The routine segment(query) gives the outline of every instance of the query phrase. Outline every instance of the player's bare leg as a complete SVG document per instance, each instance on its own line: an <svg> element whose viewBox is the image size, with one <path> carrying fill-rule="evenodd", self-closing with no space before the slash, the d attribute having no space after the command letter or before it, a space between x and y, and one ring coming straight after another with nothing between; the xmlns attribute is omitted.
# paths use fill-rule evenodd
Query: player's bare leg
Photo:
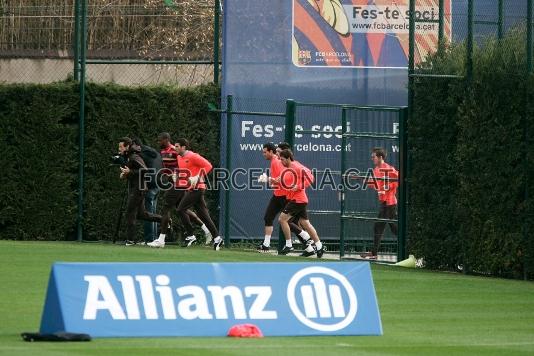
<svg viewBox="0 0 534 356"><path fill-rule="evenodd" d="M204 222L199 218L195 212L190 209L189 208L186 212L186 213L189 217L192 223L199 225L204 233L206 239L204 244L208 245L212 243L213 238L211 233Z"/></svg>
<svg viewBox="0 0 534 356"><path fill-rule="evenodd" d="M282 212L279 217L279 222L285 238L285 244L284 248L280 251L278 253L282 255L285 255L290 252L294 250L292 245L291 234L291 230L289 224L289 220L291 219L291 215L286 213Z"/></svg>
<svg viewBox="0 0 534 356"><path fill-rule="evenodd" d="M324 253L324 248L315 228L308 219L300 219L299 224L309 233L311 238L314 242L315 247L310 244L307 246L302 256L307 257L312 255L316 253L318 258L322 257Z"/></svg>

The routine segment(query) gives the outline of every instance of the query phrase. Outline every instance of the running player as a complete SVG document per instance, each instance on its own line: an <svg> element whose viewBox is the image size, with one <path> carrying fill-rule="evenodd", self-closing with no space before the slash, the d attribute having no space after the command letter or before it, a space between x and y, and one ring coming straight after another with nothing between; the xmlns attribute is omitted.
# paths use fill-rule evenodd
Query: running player
<svg viewBox="0 0 534 356"><path fill-rule="evenodd" d="M268 182L274 190L271 198L265 212L264 217L265 226L264 230L265 234L263 243L257 248L258 252L268 252L270 248L270 241L273 231L273 223L276 216L282 211L286 204L286 193L280 186L279 182L280 174L284 167L276 153L277 149L276 145L273 143L264 143L262 153L264 158L270 162L270 178L265 175L260 176L259 182ZM291 231L297 235L304 245L310 239L310 235L290 220L289 224Z"/></svg>
<svg viewBox="0 0 534 356"><path fill-rule="evenodd" d="M280 157L280 152L286 149L287 149L291 150L291 146L289 143L285 142L280 142L277 146L276 150L276 154L279 159ZM306 236L308 237L306 240L302 238L300 234L296 231L295 233L301 244L305 245L306 246L313 242L313 240L309 238L309 234ZM299 229L301 229L301 227L292 220L291 222ZM294 231L292 226L290 223L291 230ZM296 240L293 240L293 243L296 243Z"/></svg>
<svg viewBox="0 0 534 356"><path fill-rule="evenodd" d="M398 186L398 171L392 166L385 162L386 156L386 151L382 148L373 148L371 158L374 164L373 174L376 180L369 180L368 184L377 190L379 203L379 207L378 218L393 220L397 219L397 202L396 193ZM386 222L382 221L377 221L374 225L374 243L371 251L360 255L363 259L376 260L381 240L385 230ZM398 235L398 229L397 224L393 222L388 223L392 233L396 236Z"/></svg>
<svg viewBox="0 0 534 356"><path fill-rule="evenodd" d="M148 244L151 247L164 248L166 236L171 225L171 211L176 208L178 204L182 199L185 194L187 186L179 186L178 180L175 180L172 189L166 190L164 198L165 202L162 214L162 221L159 238ZM163 132L158 135L158 142L159 142L164 169L164 173L166 177L171 177L177 173L178 165L178 160L176 151L171 143L171 137L169 133ZM206 236L206 240L208 244L212 238L210 233L206 226L193 211L189 210L187 212L188 220L187 225L191 225L191 222L195 222L196 224L200 225Z"/></svg>
<svg viewBox="0 0 534 356"><path fill-rule="evenodd" d="M280 187L286 191L287 203L279 217L280 224L285 236L286 244L279 254L284 255L294 250L292 246L290 226L289 221L293 219L309 233L315 244L307 246L301 256L307 257L316 254L319 259L324 255L324 248L315 229L308 219L307 212L307 207L308 199L305 190L313 181L313 176L310 170L298 162L294 160L292 152L288 149L280 151L280 160L284 167L280 175Z"/></svg>
<svg viewBox="0 0 534 356"><path fill-rule="evenodd" d="M187 226L187 210L194 207L200 218L206 225L213 237L214 235L213 244L214 250L218 251L223 243L222 239L219 235L218 231L211 218L208 211L204 196L205 195L206 185L204 181L205 177L212 169L212 164L199 154L189 150L189 144L188 140L182 138L177 140L175 145L175 149L178 154L178 163L179 169L178 180L187 186L187 191L183 198L178 205L178 211L186 229L187 236L185 242L188 247L197 241L190 224Z"/></svg>

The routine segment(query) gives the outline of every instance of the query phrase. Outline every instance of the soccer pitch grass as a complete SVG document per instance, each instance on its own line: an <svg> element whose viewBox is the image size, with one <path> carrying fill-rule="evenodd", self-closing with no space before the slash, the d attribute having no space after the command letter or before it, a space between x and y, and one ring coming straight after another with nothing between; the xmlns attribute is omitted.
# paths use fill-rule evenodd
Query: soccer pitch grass
<svg viewBox="0 0 534 356"><path fill-rule="evenodd" d="M302 261L302 258L274 256L236 250L222 250L217 253L210 249L201 247L186 249L172 247L161 250L152 250L148 248L116 246L109 244L96 244L0 241L0 252L2 267L0 286L0 354L11 355L179 355L354 355L407 354L430 355L486 354L491 355L534 354L534 283L405 269L391 266L372 265L372 270L384 331L382 337L269 337L261 339L201 338L97 339L87 343L26 343L19 337L20 332L38 331L51 264L55 261L106 262L209 262L252 261L263 262L286 261Z"/></svg>

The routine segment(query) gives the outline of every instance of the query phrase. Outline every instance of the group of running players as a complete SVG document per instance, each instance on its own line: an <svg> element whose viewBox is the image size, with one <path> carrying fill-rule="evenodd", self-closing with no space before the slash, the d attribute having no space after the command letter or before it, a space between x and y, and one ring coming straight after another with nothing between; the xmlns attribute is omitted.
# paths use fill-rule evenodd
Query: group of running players
<svg viewBox="0 0 534 356"><path fill-rule="evenodd" d="M279 213L279 222L285 238L285 246L277 253L285 255L293 251L291 232L295 234L306 248L301 256L307 257L315 255L320 259L324 253L324 247L315 229L309 220L307 212L308 199L305 191L307 187L313 183L313 175L309 169L295 160L289 144L283 142L277 146L272 143L265 143L262 151L264 158L270 162L270 177L264 174L259 178L259 182L267 182L273 189L273 194L266 209L264 217L265 227L265 234L263 243L256 249L260 252L268 252L270 248L270 242L273 231L273 221Z"/></svg>
<svg viewBox="0 0 534 356"><path fill-rule="evenodd" d="M292 231L306 248L301 255L305 257L316 255L319 259L323 256L325 249L315 229L309 220L307 212L308 199L305 190L313 181L313 175L309 169L295 160L288 143L280 143L277 147L272 143L265 143L263 147L263 157L270 162L270 178L264 174L259 178L260 182L268 182L273 189L273 195L270 200L264 215L265 227L265 235L263 243L256 249L260 252L269 252L274 219L279 214L279 222L285 237L285 245L278 254L286 254L293 251L291 236ZM398 171L392 166L385 162L387 152L382 148L373 148L371 156L374 165L373 174L365 183L377 191L379 206L378 218L374 225L374 239L371 251L363 253L360 257L371 260L377 260L379 247L387 224L389 225L392 233L397 236L397 225L394 221L397 217L397 204L396 193L398 186Z"/></svg>
<svg viewBox="0 0 534 356"><path fill-rule="evenodd" d="M176 209L185 230L184 248L197 243L192 222L201 226L206 236L206 244L212 244L215 250L219 250L224 242L209 214L205 200L206 185L205 180L206 176L212 169L212 164L202 156L189 149L189 142L185 139L178 139L173 146L169 133L163 133L158 136L164 170L164 175L172 184L172 188L165 191L164 204L161 216L147 213L142 206L141 200L137 196L129 200L127 213L128 217L129 234L133 235L133 225L137 216L143 219L160 222L160 235L153 241L146 244L151 247L160 248L164 247L171 223L171 212ZM273 194L264 213L264 240L256 250L263 253L269 252L274 220L278 214L278 221L285 238L285 244L277 253L284 256L294 251L291 235L294 233L304 247L301 257L316 256L320 258L324 255L325 249L314 227L310 222L307 211L308 199L305 191L313 182L314 178L311 170L295 159L289 143L264 143L262 151L263 157L270 162L269 176L264 173L258 178L259 182L266 183L272 188ZM386 184L383 178L372 182L377 191L380 204L379 218L374 227L375 236L373 249L360 257L376 260L378 248L386 225L384 221L396 219L396 191L397 183ZM373 150L372 157L375 166L374 173L375 177L382 177L385 171L395 182L398 172L391 166L385 163L385 150L378 148ZM135 144L121 142L119 148L124 148L130 162L142 161L136 154ZM121 177L135 178L128 175L143 167L143 163L138 167L122 168ZM397 228L395 223L389 222L392 231L396 236Z"/></svg>

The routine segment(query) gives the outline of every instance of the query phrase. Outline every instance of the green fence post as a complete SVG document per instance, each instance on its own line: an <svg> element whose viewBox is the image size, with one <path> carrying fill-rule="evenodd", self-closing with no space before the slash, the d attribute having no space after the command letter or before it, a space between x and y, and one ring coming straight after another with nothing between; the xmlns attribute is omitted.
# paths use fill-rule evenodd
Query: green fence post
<svg viewBox="0 0 534 356"><path fill-rule="evenodd" d="M529 150L528 137L528 118L527 110L529 97L528 92L528 88L525 88L525 111L522 118L523 152L524 156L523 161L524 179L523 184L524 214L522 230L523 239L523 243L528 246L527 243L529 236L528 237L529 207L528 200L529 196L528 181L529 174L528 155ZM533 17L532 4L533 0L528 0L527 3L527 75L531 74L533 69L532 36ZM528 280L528 268L527 263L523 263L523 276L524 280Z"/></svg>
<svg viewBox="0 0 534 356"><path fill-rule="evenodd" d="M414 86L414 79L413 75L415 71L415 21L414 17L415 7L415 0L409 0L409 10L410 14L409 19L409 42L408 65L408 105L409 109L412 110L413 106ZM411 112L410 110L410 116Z"/></svg>
<svg viewBox="0 0 534 356"><path fill-rule="evenodd" d="M79 56L80 43L79 39L80 33L80 0L75 0L74 5L74 23L73 46L74 67L73 76L75 81L79 81L79 76L80 54Z"/></svg>
<svg viewBox="0 0 534 356"><path fill-rule="evenodd" d="M409 75L414 73L415 64L415 14L415 4L416 0L409 0L409 14L410 12L409 21L409 48L408 63L408 67Z"/></svg>
<svg viewBox="0 0 534 356"><path fill-rule="evenodd" d="M285 140L292 148L294 144L295 134L295 128L296 106L296 102L292 99L288 99L286 102L286 117L285 136Z"/></svg>
<svg viewBox="0 0 534 356"><path fill-rule="evenodd" d="M438 21L439 25L438 32L438 51L442 51L444 47L444 1L446 0L439 0L439 10Z"/></svg>
<svg viewBox="0 0 534 356"><path fill-rule="evenodd" d="M415 73L415 21L414 16L410 15L409 22L409 66L408 71L409 75L408 82L408 108L403 111L403 115L399 114L399 137L403 136L400 134L401 124L404 136L404 125L407 120L412 118L415 107L415 79L413 76ZM403 171L403 178L407 176L409 166L411 170L411 164L409 160L408 150L407 145L404 147L406 156L403 162L405 163L406 169L402 170L402 165L399 170ZM407 199L408 193L408 187L400 188L399 197L401 201L401 206L403 203L403 199ZM409 4L410 10L410 14L414 14L415 10L415 0L410 0ZM399 229L400 233L398 237L398 241L404 244L404 240L405 235L402 235L402 229ZM406 257L404 256L400 256L399 252L400 250L398 245L397 257L400 262L399 257ZM404 207L399 210L399 218L400 216L401 210L405 211ZM406 229L406 225L404 222L402 226L405 231ZM400 156L402 156L402 148L400 151ZM402 197L400 196L402 192Z"/></svg>
<svg viewBox="0 0 534 356"><path fill-rule="evenodd" d="M231 200L231 178L230 180L231 172L231 156L232 120L233 102L233 98L232 94L227 96L226 119L226 168L229 175L228 178L228 188L225 192L225 209L224 213L225 225L224 238L226 247L230 247L230 230L231 218L230 214Z"/></svg>
<svg viewBox="0 0 534 356"><path fill-rule="evenodd" d="M529 74L532 72L533 57L532 48L532 22L533 18L532 7L532 0L528 0L527 3L527 70Z"/></svg>
<svg viewBox="0 0 534 356"><path fill-rule="evenodd" d="M79 150L78 195L77 236L77 240L81 242L83 239L84 199L84 162L85 140L85 89L86 67L87 26L87 0L81 0L81 17L82 21L81 26L81 46L80 55L81 59L80 70L79 93Z"/></svg>
<svg viewBox="0 0 534 356"><path fill-rule="evenodd" d="M346 138L347 130L347 110L344 106L342 109L342 125L341 148L341 182L342 184L340 200L340 249L339 253L341 258L343 258L345 254L345 237L346 231L345 220L344 216L345 212L345 203L346 181L347 177L345 177L346 171L346 158L347 136Z"/></svg>
<svg viewBox="0 0 534 356"><path fill-rule="evenodd" d="M522 229L523 246L528 246L529 232L529 186L528 182L529 178L529 162L528 158L529 154L529 146L528 120L529 120L527 111L528 103L528 88L525 88L525 99L526 101L524 111L522 118L522 147L523 157L522 161L523 165L523 196L524 204L523 202L524 209ZM528 264L525 257L525 254L522 254L523 276L524 280L528 280ZM527 259L529 253L527 249Z"/></svg>
<svg viewBox="0 0 534 356"><path fill-rule="evenodd" d="M285 140L293 149L295 134L295 126L296 106L296 102L292 99L286 100L285 131ZM282 250L285 244L285 237L281 228L279 229L278 250Z"/></svg>
<svg viewBox="0 0 534 356"><path fill-rule="evenodd" d="M397 262L406 259L407 219L407 180L406 176L407 170L407 139L406 128L407 124L406 122L408 117L407 113L407 109L400 109L399 114L399 176L398 180L399 184L399 196L400 204L398 204L399 216L398 220L399 222L398 247L397 256Z"/></svg>
<svg viewBox="0 0 534 356"><path fill-rule="evenodd" d="M214 76L213 80L215 84L219 84L219 62L220 40L220 0L215 0L214 17L214 50L213 54L214 66Z"/></svg>
<svg viewBox="0 0 534 356"><path fill-rule="evenodd" d="M467 76L468 80L471 80L473 71L473 39L474 21L474 17L473 0L468 0L468 27L467 50L467 59L466 57Z"/></svg>
<svg viewBox="0 0 534 356"><path fill-rule="evenodd" d="M504 12L503 7L503 0L498 0L498 38L501 39L503 38L503 16Z"/></svg>

